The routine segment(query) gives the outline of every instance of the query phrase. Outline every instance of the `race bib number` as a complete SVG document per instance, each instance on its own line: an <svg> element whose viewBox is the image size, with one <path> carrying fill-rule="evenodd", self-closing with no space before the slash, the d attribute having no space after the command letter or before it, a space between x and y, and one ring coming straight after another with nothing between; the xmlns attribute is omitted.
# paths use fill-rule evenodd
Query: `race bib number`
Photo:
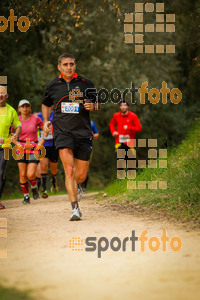
<svg viewBox="0 0 200 300"><path fill-rule="evenodd" d="M64 113L74 113L72 114L76 113L79 113L79 103L73 103L63 102L61 105L61 112Z"/></svg>
<svg viewBox="0 0 200 300"><path fill-rule="evenodd" d="M119 135L119 143L125 143L129 142L130 138L130 136L128 135Z"/></svg>

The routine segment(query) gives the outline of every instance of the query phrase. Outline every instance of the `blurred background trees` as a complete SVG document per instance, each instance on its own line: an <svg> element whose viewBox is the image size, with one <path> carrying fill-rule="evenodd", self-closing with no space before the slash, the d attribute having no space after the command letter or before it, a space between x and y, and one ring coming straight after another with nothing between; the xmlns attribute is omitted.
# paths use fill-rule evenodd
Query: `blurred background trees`
<svg viewBox="0 0 200 300"><path fill-rule="evenodd" d="M142 138L157 138L161 147L173 147L182 140L193 119L199 116L200 107L199 103L200 85L199 66L199 45L200 41L199 32L200 6L198 1L191 0L159 1L165 3L165 13L174 13L176 18L176 32L163 34L145 33L144 40L150 44L176 44L176 54L135 54L133 44L124 44L124 13L134 13L135 2L144 2L131 0L119 1L108 0L64 1L48 0L40 1L8 1L1 0L0 9L0 15L8 17L10 13L10 9L14 9L16 17L27 16L32 24L30 28L25 34L19 31L16 24L14 33L9 33L9 28L4 32L0 34L0 75L8 76L8 84L9 102L15 109L20 99L28 98L31 102L33 112L41 110L41 101L45 88L46 83L58 75L57 64L57 57L64 52L72 52L77 59L77 72L93 81L97 90L105 88L110 92L113 88L117 88L121 91L131 87L131 82L135 82L135 87L139 88L144 81L148 81L148 88L161 88L162 81L166 81L170 89L175 87L180 89L183 96L182 100L178 105L174 105L168 98L168 102L165 106L160 102L154 106L147 100L145 105L140 105L138 93L136 93L136 103L130 105L130 109L137 114L142 124L143 130L137 137ZM102 187L116 177L116 163L114 149L114 140L111 136L109 129L109 123L114 113L119 110L118 105L108 101L99 113L91 113L91 117L95 122L100 133L100 139L94 142L94 154L90 169L91 175L90 186ZM7 191L18 179L17 164L10 159L7 171ZM155 13L143 16L155 24ZM59 176L64 184L62 167L60 165ZM130 93L126 97L130 101ZM138 156L143 157L142 151ZM148 2L157 3L152 0Z"/></svg>

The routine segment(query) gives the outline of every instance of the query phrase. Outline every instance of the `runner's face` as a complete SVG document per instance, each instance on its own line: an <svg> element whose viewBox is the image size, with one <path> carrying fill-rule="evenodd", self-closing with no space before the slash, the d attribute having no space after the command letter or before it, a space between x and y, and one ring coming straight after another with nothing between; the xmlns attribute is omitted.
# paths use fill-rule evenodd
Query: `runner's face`
<svg viewBox="0 0 200 300"><path fill-rule="evenodd" d="M23 115L29 115L31 110L31 109L30 105L26 104L25 104L19 107L20 114L21 113Z"/></svg>
<svg viewBox="0 0 200 300"><path fill-rule="evenodd" d="M63 74L66 79L71 80L75 72L76 66L76 65L73 59L71 58L63 58L61 61L60 65L58 65L58 69L61 73L62 74Z"/></svg>
<svg viewBox="0 0 200 300"><path fill-rule="evenodd" d="M2 103L6 102L6 100L8 97L8 95L5 88L3 87L4 86L0 87L0 104L4 104Z"/></svg>
<svg viewBox="0 0 200 300"><path fill-rule="evenodd" d="M120 106L120 110L122 113L126 113L128 110L128 105L125 103L121 103Z"/></svg>

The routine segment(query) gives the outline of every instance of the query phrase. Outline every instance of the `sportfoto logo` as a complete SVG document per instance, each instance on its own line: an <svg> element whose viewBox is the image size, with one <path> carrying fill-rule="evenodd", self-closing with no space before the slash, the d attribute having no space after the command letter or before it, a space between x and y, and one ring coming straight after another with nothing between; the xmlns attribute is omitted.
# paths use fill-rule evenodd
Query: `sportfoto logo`
<svg viewBox="0 0 200 300"><path fill-rule="evenodd" d="M0 137L0 144L4 150L4 158L5 160L9 160L9 150L12 149L12 150L12 155L15 160L21 160L24 155L24 150L26 150L26 160L30 160L30 150L33 149L34 149L33 151L35 158L39 160L45 157L46 153L46 150L44 146L42 145L38 145L34 148L30 141L30 137L26 139L26 143L24 146L24 147L19 143L18 143L12 148L11 144L11 138L9 138L4 144L4 138Z"/></svg>
<svg viewBox="0 0 200 300"><path fill-rule="evenodd" d="M14 15L14 11L12 8L10 11L10 16L8 17L8 21L4 16L0 16L0 32L5 32L7 30L8 26L8 22L10 22L10 32L14 32L15 31L14 28L15 24L14 22L17 21L17 24L18 30L22 31L20 32L25 32L29 29L30 25L30 21L29 20L26 16L22 16L17 20L17 16Z"/></svg>
<svg viewBox="0 0 200 300"><path fill-rule="evenodd" d="M149 240L147 236L148 232L147 230L143 231L139 238L135 234L135 230L132 230L130 237L126 237L122 240L118 237L113 237L110 241L105 237L100 237L98 240L97 237L86 237L85 242L86 247L84 247L84 240L79 237L73 237L69 242L69 246L73 251L78 252L84 251L89 252L93 252L97 251L97 258L101 258L102 252L106 252L110 248L112 251L117 252L119 251L126 252L128 248L133 252L135 252L136 246L136 242L138 242L141 252L145 252L148 249L153 252L158 251L161 247L163 252L167 252L167 247L171 249L172 251L177 252L180 250L182 245L180 237L173 237L170 239L165 230L162 231L162 235L160 239L154 236L149 238Z"/></svg>
<svg viewBox="0 0 200 300"><path fill-rule="evenodd" d="M122 98L126 100L126 96L129 92L131 95L131 102L132 104L136 103L135 98L135 93L139 92L140 96L140 104L146 104L147 100L148 99L151 104L156 104L161 100L162 104L167 104L168 100L170 97L170 101L174 104L178 104L182 99L182 95L181 91L177 88L173 88L171 91L167 86L167 84L164 80L162 83L162 88L161 86L160 90L156 88L148 89L148 82L146 81L142 83L140 88L135 88L135 84L131 81L131 88L126 88L122 93L119 89L115 88L113 89L109 92L107 89L103 88L98 91L94 88L88 88L86 91L86 95L88 98L93 97L97 95L98 99L99 100L101 104L106 104L110 99L113 104L118 104Z"/></svg>

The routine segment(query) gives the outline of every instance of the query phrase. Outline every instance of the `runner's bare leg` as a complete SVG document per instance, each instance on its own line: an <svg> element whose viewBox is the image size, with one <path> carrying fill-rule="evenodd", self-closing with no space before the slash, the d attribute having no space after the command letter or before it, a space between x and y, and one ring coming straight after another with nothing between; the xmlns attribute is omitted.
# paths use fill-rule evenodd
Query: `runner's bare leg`
<svg viewBox="0 0 200 300"><path fill-rule="evenodd" d="M59 149L59 155L63 165L65 174L65 184L71 203L77 200L77 185L75 177L75 164L74 159L73 150L69 148L65 148L63 149Z"/></svg>
<svg viewBox="0 0 200 300"><path fill-rule="evenodd" d="M78 159L75 158L75 176L77 184L82 183L85 179L87 175L89 167L89 161L85 161Z"/></svg>
<svg viewBox="0 0 200 300"><path fill-rule="evenodd" d="M40 161L41 167L41 173L43 174L47 174L48 170L48 165L49 159L48 158L44 158Z"/></svg>
<svg viewBox="0 0 200 300"><path fill-rule="evenodd" d="M56 162L57 163L51 162L50 161L50 166L51 174L55 176L57 175L57 169L58 163Z"/></svg>
<svg viewBox="0 0 200 300"><path fill-rule="evenodd" d="M37 164L35 163L29 163L27 167L27 176L29 180L34 180L36 177Z"/></svg>
<svg viewBox="0 0 200 300"><path fill-rule="evenodd" d="M28 181L27 174L27 164L25 163L18 163L19 172L20 182L21 183L26 183Z"/></svg>

